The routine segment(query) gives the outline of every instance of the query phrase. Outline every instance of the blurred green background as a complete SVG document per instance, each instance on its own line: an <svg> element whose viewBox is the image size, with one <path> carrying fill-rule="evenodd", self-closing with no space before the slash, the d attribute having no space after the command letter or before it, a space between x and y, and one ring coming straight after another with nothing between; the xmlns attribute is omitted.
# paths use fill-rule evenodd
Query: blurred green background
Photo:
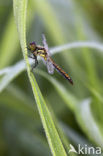
<svg viewBox="0 0 103 156"><path fill-rule="evenodd" d="M103 88L103 55L98 49L82 48L75 48L75 49L63 51L52 56L56 63L60 65L72 78L75 84L72 86L60 75L56 72L52 77L58 81L61 87L63 86L60 91L56 90L55 83L53 86L52 80L48 81L48 75L46 79L47 71L41 60L38 66L36 72L33 72L35 76L47 105L53 114L54 120L61 128L68 142L68 147L64 147L68 152L69 144L70 143L77 149L78 144L91 146L95 147L100 146L103 150ZM46 36L49 47L53 47L76 41L89 41L102 42L103 32L103 0L96 0L92 1L88 0L84 1L80 0L30 0L28 1L27 16L27 45L32 41L36 41L37 44L41 44L41 35L43 32ZM18 76L9 84L5 88L0 94L0 156L26 156L28 155L32 156L49 156L51 154L39 116L39 115L26 72L23 72ZM13 2L9 0L0 0L0 70L6 67L13 65L24 58L23 57L20 46L18 34L14 18L13 9ZM2 84L3 76L5 75L0 75L0 85ZM63 89L66 91L69 101L67 100ZM75 105L72 109L72 101L74 101ZM44 72L45 77L44 78L40 69Z"/></svg>

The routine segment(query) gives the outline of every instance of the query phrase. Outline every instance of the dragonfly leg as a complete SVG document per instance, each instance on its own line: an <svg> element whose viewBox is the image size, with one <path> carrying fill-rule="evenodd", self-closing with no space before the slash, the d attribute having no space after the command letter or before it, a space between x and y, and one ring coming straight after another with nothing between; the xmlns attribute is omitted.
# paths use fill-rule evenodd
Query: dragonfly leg
<svg viewBox="0 0 103 156"><path fill-rule="evenodd" d="M37 56L33 55L35 60L35 62L32 66L31 70L33 73L33 70L38 64Z"/></svg>

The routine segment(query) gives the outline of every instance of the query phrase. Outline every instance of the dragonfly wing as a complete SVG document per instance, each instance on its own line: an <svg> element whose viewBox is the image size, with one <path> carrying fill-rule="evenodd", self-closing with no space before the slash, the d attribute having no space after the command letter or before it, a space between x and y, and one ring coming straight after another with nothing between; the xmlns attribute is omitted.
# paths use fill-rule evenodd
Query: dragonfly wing
<svg viewBox="0 0 103 156"><path fill-rule="evenodd" d="M47 60L46 62L47 68L49 74L53 74L54 72L54 67L52 63L53 62L51 62Z"/></svg>
<svg viewBox="0 0 103 156"><path fill-rule="evenodd" d="M46 64L46 62L43 57L41 57L41 58L43 62L45 66Z"/></svg>
<svg viewBox="0 0 103 156"><path fill-rule="evenodd" d="M53 74L54 72L54 67L51 61L50 62L50 57L49 59L50 55L48 45L46 41L45 35L43 33L42 36L42 41L43 45L46 50L48 58L47 57L46 63L47 69L49 74ZM44 59L43 63L45 61Z"/></svg>
<svg viewBox="0 0 103 156"><path fill-rule="evenodd" d="M42 34L42 41L43 45L46 50L46 51L49 56L49 50L47 42L46 43L46 38L44 34Z"/></svg>

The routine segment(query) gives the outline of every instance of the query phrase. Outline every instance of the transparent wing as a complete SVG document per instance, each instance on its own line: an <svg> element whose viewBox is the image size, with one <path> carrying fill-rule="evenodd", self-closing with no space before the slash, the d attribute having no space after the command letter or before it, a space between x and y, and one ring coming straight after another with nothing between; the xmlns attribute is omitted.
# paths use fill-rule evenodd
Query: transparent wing
<svg viewBox="0 0 103 156"><path fill-rule="evenodd" d="M45 60L42 61L46 64L48 72L49 74L53 74L54 72L54 67L52 63L49 58L50 55L48 45L46 41L45 35L43 33L42 36L42 41L43 45L46 50L47 54L48 54L46 62Z"/></svg>
<svg viewBox="0 0 103 156"><path fill-rule="evenodd" d="M43 62L47 67L47 69L49 74L53 74L54 72L54 66L53 65L49 60L48 58L45 62L44 58L41 57L41 58Z"/></svg>
<svg viewBox="0 0 103 156"><path fill-rule="evenodd" d="M54 67L51 61L47 60L46 62L47 68L49 74L53 74L54 72Z"/></svg>
<svg viewBox="0 0 103 156"><path fill-rule="evenodd" d="M48 45L46 41L46 38L44 34L42 34L42 41L43 45L46 50L47 54L50 55Z"/></svg>

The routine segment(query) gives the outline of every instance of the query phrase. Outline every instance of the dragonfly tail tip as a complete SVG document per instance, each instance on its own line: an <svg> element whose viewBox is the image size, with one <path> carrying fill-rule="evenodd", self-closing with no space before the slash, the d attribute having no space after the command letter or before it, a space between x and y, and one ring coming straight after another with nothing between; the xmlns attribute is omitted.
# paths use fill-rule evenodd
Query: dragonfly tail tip
<svg viewBox="0 0 103 156"><path fill-rule="evenodd" d="M69 79L70 83L73 85L74 84L72 79Z"/></svg>

